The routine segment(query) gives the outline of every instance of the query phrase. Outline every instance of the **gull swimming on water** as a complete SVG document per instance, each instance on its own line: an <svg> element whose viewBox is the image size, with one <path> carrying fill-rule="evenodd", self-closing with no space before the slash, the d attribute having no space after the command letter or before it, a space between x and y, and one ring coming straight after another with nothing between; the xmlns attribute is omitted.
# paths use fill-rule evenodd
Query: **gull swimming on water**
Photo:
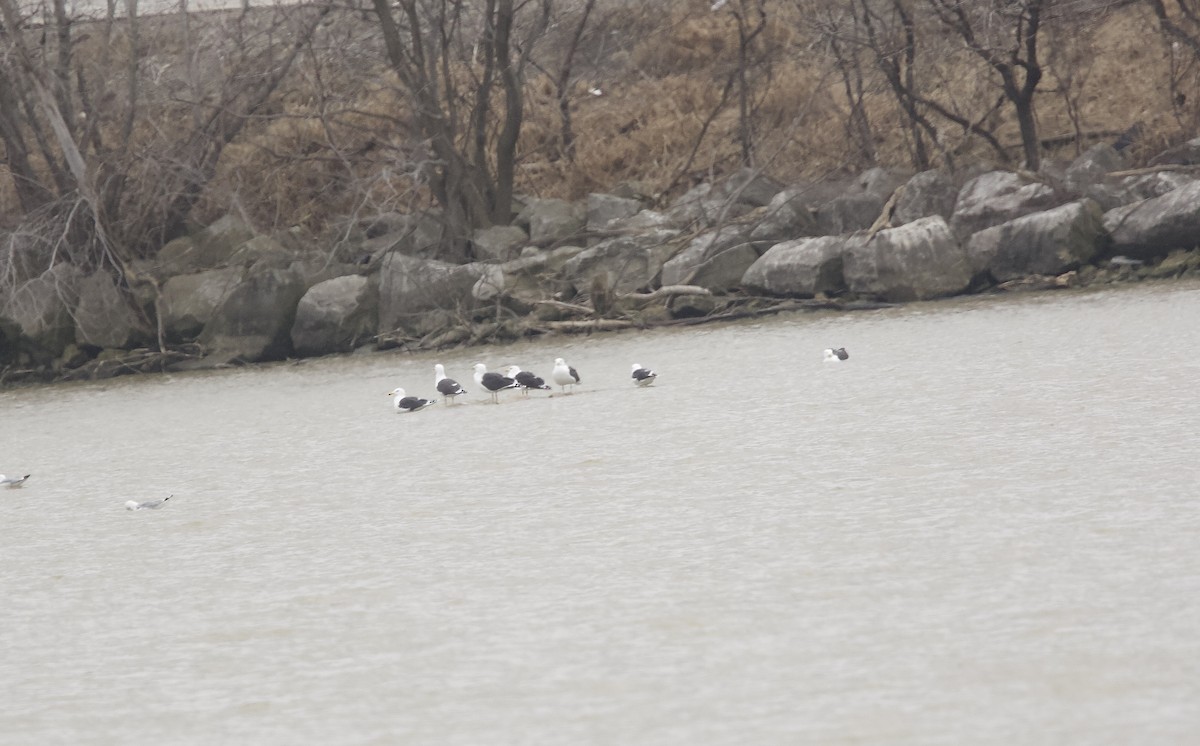
<svg viewBox="0 0 1200 746"><path fill-rule="evenodd" d="M847 351L843 348L828 348L824 350L823 362L837 362L846 360L849 356Z"/></svg>
<svg viewBox="0 0 1200 746"><path fill-rule="evenodd" d="M631 377L635 385L642 387L652 385L658 375L650 369L643 368L639 363L633 363Z"/></svg>
<svg viewBox="0 0 1200 746"><path fill-rule="evenodd" d="M155 500L140 502L130 500L125 503L126 510L136 510L151 509L156 510L160 508L169 500L173 497L173 494L165 498Z"/></svg>
<svg viewBox="0 0 1200 746"><path fill-rule="evenodd" d="M404 388L396 388L387 394L393 398L393 405L396 411L402 413L410 413L418 411L437 402L435 400L429 400L413 396L406 396Z"/></svg>
<svg viewBox="0 0 1200 746"><path fill-rule="evenodd" d="M32 475L28 474L20 477L8 477L0 473L0 485L6 486L11 489L21 488L25 481Z"/></svg>

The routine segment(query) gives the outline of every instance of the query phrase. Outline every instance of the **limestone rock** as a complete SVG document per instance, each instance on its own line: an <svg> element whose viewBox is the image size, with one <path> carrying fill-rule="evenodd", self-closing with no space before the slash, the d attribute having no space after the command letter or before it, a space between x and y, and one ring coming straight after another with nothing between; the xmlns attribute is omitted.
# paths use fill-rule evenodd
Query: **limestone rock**
<svg viewBox="0 0 1200 746"><path fill-rule="evenodd" d="M562 270L564 278L578 291L587 291L599 275L604 275L607 287L619 293L633 292L650 288L663 268L663 264L676 248L671 242L678 234L677 230L659 229L648 232L625 236L619 236L604 240L592 247L579 252L565 263Z"/></svg>
<svg viewBox="0 0 1200 746"><path fill-rule="evenodd" d="M991 171L974 178L967 182L959 192L950 224L959 238L965 238L976 232L1028 214L1055 206L1057 199L1054 189L1044 184L1027 182L1018 174L1005 171Z"/></svg>
<svg viewBox="0 0 1200 746"><path fill-rule="evenodd" d="M163 284L159 311L163 317L164 334L169 342L175 343L195 340L226 297L241 283L245 276L245 270L240 267L228 267L203 272L176 276L169 279Z"/></svg>
<svg viewBox="0 0 1200 746"><path fill-rule="evenodd" d="M175 239L160 249L157 255L157 262L162 273L167 276L217 267L228 259L244 243L254 237L254 231L237 216L227 215L195 234Z"/></svg>
<svg viewBox="0 0 1200 746"><path fill-rule="evenodd" d="M583 207L560 199L532 199L516 218L515 224L528 228L530 240L540 245L544 245L565 239L580 233L585 226L586 215Z"/></svg>
<svg viewBox="0 0 1200 746"><path fill-rule="evenodd" d="M816 235L818 230L813 210L808 205L809 191L803 187L792 187L779 192L766 207L763 215L751 231L750 239L755 242L767 242L772 243Z"/></svg>
<svg viewBox="0 0 1200 746"><path fill-rule="evenodd" d="M387 255L381 265L379 281L379 332L386 333L401 330L420 335L437 329L459 314L470 313L477 304L470 293L482 273L482 264L457 265L409 256L396 252Z"/></svg>
<svg viewBox="0 0 1200 746"><path fill-rule="evenodd" d="M296 354L300 356L312 356L351 351L374 334L378 324L378 291L372 282L365 276L350 275L327 280L311 287L299 301L291 331L291 338Z"/></svg>
<svg viewBox="0 0 1200 746"><path fill-rule="evenodd" d="M1163 195L1107 211L1104 216L1104 226L1112 236L1111 253L1139 259L1148 259L1165 255L1175 249L1191 249L1200 243L1200 180Z"/></svg>
<svg viewBox="0 0 1200 746"><path fill-rule="evenodd" d="M528 241L529 237L525 230L518 226L512 225L508 226L500 225L476 230L472 238L472 242L475 258L479 261L506 261L516 258L522 246Z"/></svg>
<svg viewBox="0 0 1200 746"><path fill-rule="evenodd" d="M862 234L849 237L843 259L843 272L850 292L894 302L922 300L960 293L969 286L971 273L966 253L946 221L939 216L931 216L869 236Z"/></svg>
<svg viewBox="0 0 1200 746"><path fill-rule="evenodd" d="M843 255L846 245L846 239L842 237L828 237L805 238L779 243L772 247L748 269L742 279L741 284L745 288L775 295L807 297L812 297L820 293L833 294L845 290L845 280L843 274Z"/></svg>
<svg viewBox="0 0 1200 746"><path fill-rule="evenodd" d="M20 333L37 347L53 357L61 355L65 348L75 341L76 334L75 321L72 314L79 298L79 287L83 279L83 273L74 264L60 263L43 272L36 278L20 286L0 304L0 316L8 318L20 329Z"/></svg>
<svg viewBox="0 0 1200 746"><path fill-rule="evenodd" d="M593 193L588 195L586 206L587 213L586 226L588 231L599 231L611 229L614 224L631 218L641 211L642 205L639 200L624 198L607 194Z"/></svg>
<svg viewBox="0 0 1200 746"><path fill-rule="evenodd" d="M121 292L111 274L99 270L83 280L79 287L79 299L75 310L76 322L76 342L102 348L132 349L150 343L155 337L147 322L131 304L130 299Z"/></svg>
<svg viewBox="0 0 1200 746"><path fill-rule="evenodd" d="M297 305L306 290L304 280L299 271L270 269L250 274L230 292L214 313L198 340L211 358L227 361L255 362L284 359L292 354L290 331L295 319Z"/></svg>
<svg viewBox="0 0 1200 746"><path fill-rule="evenodd" d="M662 269L662 285L693 284L712 290L725 290L737 287L748 269L759 257L750 239L750 227L742 225L730 225L700 235L692 239L685 248L666 262Z"/></svg>
<svg viewBox="0 0 1200 746"><path fill-rule="evenodd" d="M817 232L821 235L839 235L869 228L881 214L884 203L884 199L870 192L849 193L837 197L820 207L817 213Z"/></svg>
<svg viewBox="0 0 1200 746"><path fill-rule="evenodd" d="M1065 187L1072 195L1085 196L1094 185L1102 183L1108 173L1125 168L1125 158L1108 143L1101 143L1091 147L1072 162L1065 173Z"/></svg>
<svg viewBox="0 0 1200 746"><path fill-rule="evenodd" d="M1103 224L1103 214L1098 204L1088 198L1046 211L1026 216L977 232L968 239L967 250L973 273L987 271L998 283L1029 275L1057 275L1091 261L1104 247L1107 237Z"/></svg>
<svg viewBox="0 0 1200 746"><path fill-rule="evenodd" d="M948 220L953 213L958 194L958 189L946 174L937 170L930 170L916 174L904 185L904 189L896 203L892 218L893 227L912 222L920 218L938 215Z"/></svg>

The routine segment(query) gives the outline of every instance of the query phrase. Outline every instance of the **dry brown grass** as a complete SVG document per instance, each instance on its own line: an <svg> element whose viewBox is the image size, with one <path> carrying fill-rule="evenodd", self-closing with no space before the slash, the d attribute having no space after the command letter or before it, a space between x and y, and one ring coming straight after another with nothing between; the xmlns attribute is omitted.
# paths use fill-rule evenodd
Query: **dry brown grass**
<svg viewBox="0 0 1200 746"><path fill-rule="evenodd" d="M720 107L722 89L737 65L737 26L727 13L710 13L708 0L675 0L664 7L635 4L596 19L600 32L584 41L593 54L580 57L571 102L577 149L572 161L561 150L558 104L550 79L534 71L528 77L525 124L519 145L518 190L542 196L575 198L631 180L666 199L697 181L740 166L736 98ZM274 117L253 122L224 155L217 175L196 212L198 223L213 219L236 203L263 228L302 225L314 231L354 211L404 209L429 200L416 189L413 140L405 129L404 100L368 43L355 59L338 63L339 46L322 58L325 92L313 91L310 71L298 71L273 109ZM1171 54L1142 5L1136 4L1046 27L1044 62L1061 73L1047 75L1036 105L1042 136L1053 137L1074 131L1065 106L1068 93L1077 104L1081 129L1086 132L1121 131L1141 121L1144 138L1131 152L1139 160L1192 135L1200 116L1200 96L1179 104L1170 95ZM794 2L777 1L771 23L756 43L753 69L757 165L787 183L865 167L847 131L848 105L827 51L816 42ZM943 33L931 29L922 42L921 72L925 93L972 119L980 118L1000 94L990 74ZM866 102L878 165L908 169L911 156L895 101L868 60ZM140 124L137 139L145 152L165 151L180 104L163 97ZM960 165L973 158L994 159L994 153L958 128L942 122L942 145L956 152ZM1007 106L996 119L996 135L1007 145L1018 142L1016 126ZM1196 90L1197 72L1177 58L1176 76L1183 91ZM0 183L0 207L10 211L14 202L8 183ZM561 50L547 48L544 66L553 72ZM369 37L370 24L346 18L363 27L345 38ZM1071 158L1076 148L1070 143L1050 156ZM598 83L605 93L597 98L586 91ZM1075 89L1055 89L1066 81Z"/></svg>

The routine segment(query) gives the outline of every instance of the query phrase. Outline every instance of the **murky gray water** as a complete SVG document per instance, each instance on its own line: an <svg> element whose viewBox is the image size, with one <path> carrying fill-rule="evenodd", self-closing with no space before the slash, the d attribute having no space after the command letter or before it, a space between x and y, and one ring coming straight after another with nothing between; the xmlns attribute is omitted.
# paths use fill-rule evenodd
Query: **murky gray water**
<svg viewBox="0 0 1200 746"><path fill-rule="evenodd" d="M0 472L33 471L25 490L0 491L0 741L6 744L1193 744L1200 735L1200 397L1200 287L1166 284L1099 293L937 303L854 315L794 316L716 327L554 340L438 356L379 355L210 374L165 376L0 393ZM462 404L396 416L385 393L397 385L430 396L435 361L471 386L470 363L517 363L546 375L560 354L579 369L585 384L573 395ZM632 361L658 369L658 385L637 391L628 378ZM176 495L161 511L126 512L123 502ZM821 363L822 347L846 345L852 357L842 365Z"/></svg>

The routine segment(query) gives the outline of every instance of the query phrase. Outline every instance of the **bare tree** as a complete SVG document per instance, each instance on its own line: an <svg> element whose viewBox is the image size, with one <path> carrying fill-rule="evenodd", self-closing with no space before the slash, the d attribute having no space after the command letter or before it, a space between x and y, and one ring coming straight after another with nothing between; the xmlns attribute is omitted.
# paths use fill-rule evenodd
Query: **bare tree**
<svg viewBox="0 0 1200 746"><path fill-rule="evenodd" d="M475 15L463 0L373 0L383 37L386 58L407 95L412 134L427 143L434 159L427 183L442 209L449 241L465 242L473 228L510 220L517 144L523 120L523 80L533 47L546 28L552 7L550 0L532 0L517 7L512 0L485 0Z"/></svg>
<svg viewBox="0 0 1200 746"><path fill-rule="evenodd" d="M1037 170L1040 165L1040 146L1034 103L1035 93L1043 75L1038 46L1043 14L1051 0L983 0L973 3L964 3L959 0L927 0L928 4L944 26L956 32L970 50L987 64L999 77L1004 97L1013 105L1019 127L1026 169Z"/></svg>

